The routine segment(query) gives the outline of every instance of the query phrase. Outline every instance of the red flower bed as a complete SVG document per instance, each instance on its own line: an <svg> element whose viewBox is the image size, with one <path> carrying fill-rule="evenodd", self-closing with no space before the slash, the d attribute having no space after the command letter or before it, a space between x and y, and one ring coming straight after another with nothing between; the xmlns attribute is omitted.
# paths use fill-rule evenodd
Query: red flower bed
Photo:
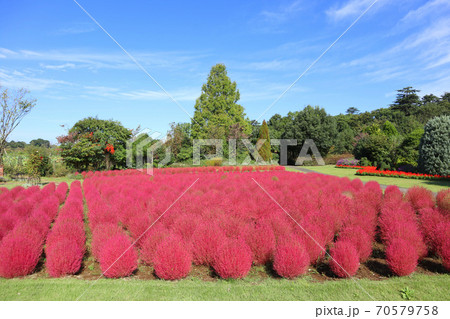
<svg viewBox="0 0 450 319"><path fill-rule="evenodd" d="M448 176L433 175L416 173L404 172L400 171L380 170L376 169L376 167L364 167L356 172L356 175L367 176L376 176L393 177L397 177L417 179L435 179L446 180L450 179L450 175Z"/></svg>
<svg viewBox="0 0 450 319"><path fill-rule="evenodd" d="M379 184L319 174L299 174L276 169L270 170L247 168L225 173L214 167L196 171L191 168L158 171L152 176L133 170L92 173L82 183L74 181L67 196L67 185L0 190L0 275L7 278L26 275L33 272L46 244L46 269L50 276L58 277L90 270L81 266L85 251L97 261L105 277L117 278L132 275L141 263L151 267L139 267L139 276L150 269L160 278L167 280L179 279L188 276L192 263L211 269L221 278L243 278L248 274L253 264L273 267L273 271L284 278L294 278L305 273L309 267L323 267L323 263L328 263L331 270L339 277L354 276L361 263L367 262L375 242L378 249L386 250L387 262L393 274L400 275L410 274L425 256L446 267L450 267L450 229L448 191L440 192L437 196L422 188L411 188L405 195L396 187L388 187L384 193ZM85 228L89 225L90 240L86 243ZM324 254L329 249L332 259ZM87 208L85 216L84 198Z"/></svg>

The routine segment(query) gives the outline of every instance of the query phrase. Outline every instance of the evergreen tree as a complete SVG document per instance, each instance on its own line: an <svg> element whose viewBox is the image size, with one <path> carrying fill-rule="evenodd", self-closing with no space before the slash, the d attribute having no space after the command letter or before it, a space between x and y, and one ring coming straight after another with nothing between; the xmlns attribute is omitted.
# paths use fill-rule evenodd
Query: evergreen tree
<svg viewBox="0 0 450 319"><path fill-rule="evenodd" d="M209 138L222 139L227 139L230 135L230 130L233 125L237 124L241 127L244 134L247 135L251 134L251 126L249 121L245 116L244 109L241 105L237 104L240 98L239 90L237 90L236 82L232 82L228 76L225 65L221 64L213 66L207 79L207 83L203 84L200 97L196 100L194 116L192 122L192 139L205 139Z"/></svg>
<svg viewBox="0 0 450 319"><path fill-rule="evenodd" d="M421 91L411 87L407 87L396 91L398 92L396 100L391 106L391 110L397 110L402 112L406 115L410 115L415 113L421 103L420 97L416 94Z"/></svg>
<svg viewBox="0 0 450 319"><path fill-rule="evenodd" d="M431 174L436 174L444 176L450 175L450 116L444 116L436 117L428 121L424 129L424 134L422 137L419 148L419 170L424 173Z"/></svg>
<svg viewBox="0 0 450 319"><path fill-rule="evenodd" d="M260 132L259 140L264 140L264 141L260 149L259 148L259 153L263 160L269 163L272 159L271 146L269 134L269 129L267 124L265 120L264 120L261 127Z"/></svg>

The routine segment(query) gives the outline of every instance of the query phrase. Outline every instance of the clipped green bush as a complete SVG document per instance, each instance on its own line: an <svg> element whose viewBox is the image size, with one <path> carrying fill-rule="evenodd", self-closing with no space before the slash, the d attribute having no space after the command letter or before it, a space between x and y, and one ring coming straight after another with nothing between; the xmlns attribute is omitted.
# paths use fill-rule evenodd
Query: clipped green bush
<svg viewBox="0 0 450 319"><path fill-rule="evenodd" d="M428 121L424 129L424 134L421 140L419 150L419 160L418 162L420 171L427 174L435 174L445 176L450 174L450 116L439 116Z"/></svg>

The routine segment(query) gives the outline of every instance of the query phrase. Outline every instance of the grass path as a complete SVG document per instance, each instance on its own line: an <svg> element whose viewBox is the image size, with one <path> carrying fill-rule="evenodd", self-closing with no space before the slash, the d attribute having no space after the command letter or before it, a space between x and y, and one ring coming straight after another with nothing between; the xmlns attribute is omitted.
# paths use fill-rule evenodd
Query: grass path
<svg viewBox="0 0 450 319"><path fill-rule="evenodd" d="M100 279L84 294L81 300L215 300L312 300L320 301L325 300L370 300L369 296L350 279L344 279L320 283L312 281L311 277L306 277L294 280L276 279L272 278L263 280L249 277L243 280L219 280L212 282L206 282L194 277L190 277L180 281L171 282L159 280L139 280L130 278L118 279ZM0 300L76 300L94 282L71 278L53 279L45 278L33 279L0 279ZM361 280L357 281L375 300L402 300L401 290L407 287L413 291L411 300L447 300L450 293L450 275L436 275L432 276L419 274L415 274L410 277L395 277L380 281Z"/></svg>
<svg viewBox="0 0 450 319"><path fill-rule="evenodd" d="M70 186L71 183L77 179L75 179L67 177L42 177L41 179L41 183L43 184L47 184L53 182L57 184L62 183L60 182L65 182ZM27 183L23 181L9 181L4 183L0 183L0 187L5 187L9 189L11 189L18 186L30 186L25 184Z"/></svg>
<svg viewBox="0 0 450 319"><path fill-rule="evenodd" d="M368 176L361 176L355 175L357 169L335 168L334 165L328 165L324 166L314 166L302 167L309 170L324 174L332 175L340 177L348 177L349 179L353 179L357 178L364 182L372 181L376 181L380 184L385 185L396 185L402 188L409 188L415 186L421 186L429 189L434 192L437 192L443 189L448 189L450 186L450 181L426 180L415 179L397 178L390 177ZM298 172L299 170L293 167L286 167L286 170Z"/></svg>

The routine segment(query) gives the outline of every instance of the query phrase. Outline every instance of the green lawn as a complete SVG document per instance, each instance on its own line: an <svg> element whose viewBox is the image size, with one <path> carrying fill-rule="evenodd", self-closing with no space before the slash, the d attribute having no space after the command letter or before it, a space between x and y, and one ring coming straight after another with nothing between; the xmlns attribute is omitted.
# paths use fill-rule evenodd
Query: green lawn
<svg viewBox="0 0 450 319"><path fill-rule="evenodd" d="M305 166L301 168L303 168L317 172L336 176L341 177L347 177L351 179L355 179L356 178L360 179L364 182L371 181L376 181L380 184L387 185L396 185L403 188L409 188L415 186L422 186L427 188L434 192L438 192L439 190L446 189L450 188L450 181L424 180L413 179L399 178L385 177L373 176L361 176L355 175L357 169L335 168L334 165L327 165L325 166ZM287 167L286 170L290 171L294 171L299 172L296 168Z"/></svg>
<svg viewBox="0 0 450 319"><path fill-rule="evenodd" d="M45 185L46 184L51 182L55 182L57 184L62 182L66 182L70 186L71 183L77 179L66 177L42 177L41 179L41 183ZM5 187L9 189L11 189L18 186L30 186L25 183L27 182L19 181L9 181L5 183L0 183L0 187Z"/></svg>
<svg viewBox="0 0 450 319"><path fill-rule="evenodd" d="M180 281L170 282L159 280L141 280L129 278L121 279L101 279L96 282L73 278L53 279L0 279L0 300L75 300L83 294L80 300L195 300L314 300L318 301L327 300L372 300L352 279L331 280L322 283L314 282L309 276L294 280L268 278L263 280L249 277L243 280L207 282L197 278L191 277ZM411 300L447 300L450 295L450 275L431 275L415 274L410 277L395 277L380 281L366 280L358 280L358 284L362 286L375 300L403 300L400 291L407 287L413 291Z"/></svg>

